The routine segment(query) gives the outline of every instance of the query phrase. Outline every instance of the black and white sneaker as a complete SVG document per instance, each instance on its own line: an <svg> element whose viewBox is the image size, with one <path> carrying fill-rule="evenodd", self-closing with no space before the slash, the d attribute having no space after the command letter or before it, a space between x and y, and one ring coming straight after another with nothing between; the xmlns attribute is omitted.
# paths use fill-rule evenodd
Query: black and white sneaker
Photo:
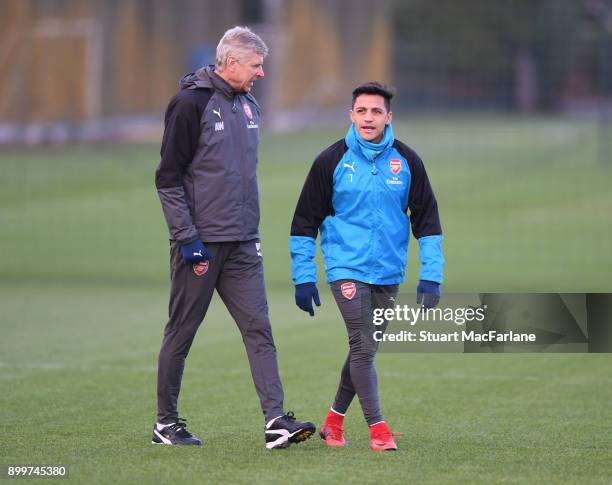
<svg viewBox="0 0 612 485"><path fill-rule="evenodd" d="M178 422L173 424L161 427L157 424L154 425L152 437L152 444L179 445L202 445L202 441L186 430L186 420L179 418Z"/></svg>
<svg viewBox="0 0 612 485"><path fill-rule="evenodd" d="M299 443L309 438L314 434L316 428L314 424L310 422L302 422L297 420L291 411L284 415L277 417L266 424L265 428L266 448L269 449L288 448L293 443Z"/></svg>

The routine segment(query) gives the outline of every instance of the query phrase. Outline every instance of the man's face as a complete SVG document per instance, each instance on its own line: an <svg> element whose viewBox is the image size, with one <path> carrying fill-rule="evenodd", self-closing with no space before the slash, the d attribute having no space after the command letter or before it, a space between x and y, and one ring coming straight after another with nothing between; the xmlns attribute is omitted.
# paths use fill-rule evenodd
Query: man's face
<svg viewBox="0 0 612 485"><path fill-rule="evenodd" d="M362 139L374 143L378 143L382 140L383 134L386 124L390 123L392 119L392 113L386 110L384 97L376 94L362 94L356 98L354 105L350 113L350 121L355 124L355 128Z"/></svg>
<svg viewBox="0 0 612 485"><path fill-rule="evenodd" d="M236 92L250 92L255 81L264 77L263 64L263 56L259 55L255 53L251 53L244 56L242 60L230 56L227 62L227 66L223 73L227 76L223 76Z"/></svg>

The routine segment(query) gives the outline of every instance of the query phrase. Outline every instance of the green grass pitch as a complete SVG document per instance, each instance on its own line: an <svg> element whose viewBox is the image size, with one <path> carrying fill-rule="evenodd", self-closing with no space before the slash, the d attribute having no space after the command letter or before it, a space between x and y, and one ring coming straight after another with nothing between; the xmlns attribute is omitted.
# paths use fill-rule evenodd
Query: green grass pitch
<svg viewBox="0 0 612 485"><path fill-rule="evenodd" d="M357 401L351 409L346 424L349 447L328 450L317 437L284 451L268 452L264 448L262 419L239 333L220 301L216 297L187 360L180 410L206 446L194 448L153 447L149 438L155 415L156 360L167 311L168 269L166 231L153 183L158 145L103 145L0 150L0 463L61 463L69 466L71 483L157 483L183 480L193 483L606 483L612 482L612 359L610 355L560 354L379 354L377 361L383 410L393 430L404 432L398 453L377 454L369 450L367 429ZM468 117L432 118L395 124L396 136L414 147L422 155L438 198L445 235L446 275L443 291L612 291L612 167L597 163L596 125L586 121ZM328 288L320 283L323 304L313 319L294 307L287 244L291 216L308 167L316 153L343 135L343 129L318 130L282 135L263 133L259 172L262 212L261 231L269 303L288 409L319 424L332 400L346 350L345 331ZM415 287L418 271L417 254L413 243L405 292Z"/></svg>

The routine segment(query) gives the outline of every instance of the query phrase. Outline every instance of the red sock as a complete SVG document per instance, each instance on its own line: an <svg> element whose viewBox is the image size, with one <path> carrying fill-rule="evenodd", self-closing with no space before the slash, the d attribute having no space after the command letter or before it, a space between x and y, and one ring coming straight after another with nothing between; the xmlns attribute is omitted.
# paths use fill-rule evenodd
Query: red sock
<svg viewBox="0 0 612 485"><path fill-rule="evenodd" d="M337 426L342 427L344 416L338 413L331 409L330 409L324 421L328 424Z"/></svg>

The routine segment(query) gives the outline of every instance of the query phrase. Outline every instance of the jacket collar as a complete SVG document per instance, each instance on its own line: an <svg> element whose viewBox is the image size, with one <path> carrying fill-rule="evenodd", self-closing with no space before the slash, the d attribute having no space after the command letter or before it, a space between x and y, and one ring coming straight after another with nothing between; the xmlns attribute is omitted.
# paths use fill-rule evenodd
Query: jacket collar
<svg viewBox="0 0 612 485"><path fill-rule="evenodd" d="M368 161L373 162L376 158L393 145L394 141L393 129L390 122L385 128L382 140L378 143L369 142L360 137L353 123L351 125L345 138L345 142L350 149L359 154Z"/></svg>
<svg viewBox="0 0 612 485"><path fill-rule="evenodd" d="M191 73L184 76L179 83L181 89L190 89L205 88L214 89L227 97L227 98L232 99L238 94L227 82L216 73L214 65L210 65L201 68L194 73Z"/></svg>

